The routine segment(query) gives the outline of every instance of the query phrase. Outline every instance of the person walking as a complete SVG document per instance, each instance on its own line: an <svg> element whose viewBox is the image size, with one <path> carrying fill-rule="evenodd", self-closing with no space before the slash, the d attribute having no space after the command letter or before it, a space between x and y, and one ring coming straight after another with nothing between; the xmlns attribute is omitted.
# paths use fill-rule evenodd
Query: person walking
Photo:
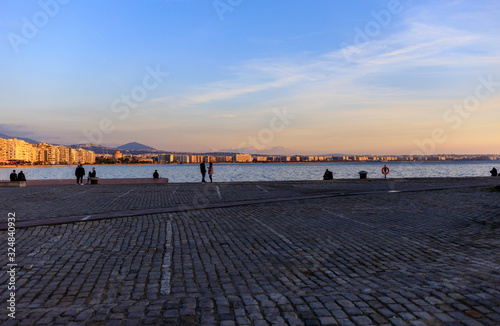
<svg viewBox="0 0 500 326"><path fill-rule="evenodd" d="M214 171L213 164L211 161L209 164L208 172L211 184L213 182L212 175L213 177Z"/></svg>
<svg viewBox="0 0 500 326"><path fill-rule="evenodd" d="M75 171L75 175L77 179L76 184L79 185L83 185L83 178L85 175L85 170L82 165L83 164L79 164Z"/></svg>
<svg viewBox="0 0 500 326"><path fill-rule="evenodd" d="M200 165L200 169L202 176L202 182L206 182L205 179L206 172L205 161L203 161Z"/></svg>

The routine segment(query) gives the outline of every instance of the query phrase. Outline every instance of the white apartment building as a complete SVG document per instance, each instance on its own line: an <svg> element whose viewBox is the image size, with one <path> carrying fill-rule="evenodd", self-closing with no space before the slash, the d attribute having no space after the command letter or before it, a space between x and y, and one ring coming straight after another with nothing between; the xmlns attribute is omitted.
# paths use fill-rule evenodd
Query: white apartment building
<svg viewBox="0 0 500 326"><path fill-rule="evenodd" d="M57 146L44 143L40 143L36 145L15 138L7 139L0 139L0 162L5 163L11 161L21 161L34 163L39 162L53 164L72 164L80 162L87 164L91 164L95 163L95 154L94 152L82 149L77 150L63 146Z"/></svg>
<svg viewBox="0 0 500 326"><path fill-rule="evenodd" d="M12 160L24 161L29 162L33 162L36 158L36 149L33 144L28 143L22 140L19 140L15 138L7 139L6 153L7 151L7 161Z"/></svg>
<svg viewBox="0 0 500 326"><path fill-rule="evenodd" d="M252 160L252 156L249 154L236 154L236 162L251 162Z"/></svg>
<svg viewBox="0 0 500 326"><path fill-rule="evenodd" d="M0 163L8 162L7 161L8 159L8 155L7 151L8 147L8 143L6 139L4 139L0 138Z"/></svg>

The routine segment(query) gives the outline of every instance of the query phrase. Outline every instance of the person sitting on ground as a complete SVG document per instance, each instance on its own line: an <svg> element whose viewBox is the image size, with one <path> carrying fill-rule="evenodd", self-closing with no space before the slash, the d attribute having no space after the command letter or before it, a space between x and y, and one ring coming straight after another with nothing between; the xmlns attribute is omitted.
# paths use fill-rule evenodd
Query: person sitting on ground
<svg viewBox="0 0 500 326"><path fill-rule="evenodd" d="M21 171L18 173L17 180L18 181L26 181L25 175L24 175L23 171Z"/></svg>
<svg viewBox="0 0 500 326"><path fill-rule="evenodd" d="M327 169L326 170L324 174L323 179L324 180L332 180L333 178L333 173Z"/></svg>
<svg viewBox="0 0 500 326"><path fill-rule="evenodd" d="M15 170L13 170L13 171L10 175L10 179L11 183L13 181L18 181L17 179L17 175Z"/></svg>
<svg viewBox="0 0 500 326"><path fill-rule="evenodd" d="M328 173L328 180L333 180L334 178L333 177L333 173L334 172L330 171Z"/></svg>
<svg viewBox="0 0 500 326"><path fill-rule="evenodd" d="M496 168L494 166L493 169L489 172L492 174L490 175L494 177L498 176L498 173Z"/></svg>
<svg viewBox="0 0 500 326"><path fill-rule="evenodd" d="M159 174L156 169L155 172L153 174L153 178L159 178Z"/></svg>

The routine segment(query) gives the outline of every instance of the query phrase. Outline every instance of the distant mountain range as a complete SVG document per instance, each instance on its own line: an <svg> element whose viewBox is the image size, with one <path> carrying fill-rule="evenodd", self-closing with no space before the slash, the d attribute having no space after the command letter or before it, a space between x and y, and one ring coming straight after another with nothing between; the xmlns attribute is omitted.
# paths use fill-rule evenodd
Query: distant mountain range
<svg viewBox="0 0 500 326"><path fill-rule="evenodd" d="M152 147L139 143L135 142L131 142L117 147L109 147L100 145L90 144L81 144L71 145L68 147L77 148L83 148L94 152L98 155L111 154L118 150L124 153L133 154L141 154L154 153L165 152L163 151L159 151Z"/></svg>
<svg viewBox="0 0 500 326"><path fill-rule="evenodd" d="M97 155L101 155L112 154L118 150L126 154L136 154L134 155L153 153L178 154L214 155L229 156L234 155L236 152L225 150L218 152L194 153L182 152L175 152L160 150L154 148L137 142L132 142L116 147L111 147L93 144L84 144L64 145L75 149L82 148L95 152ZM18 137L14 137L27 142L33 144L37 144L40 142L30 138ZM13 137L2 133L0 133L0 138L7 139L13 138ZM345 154L329 154L327 155L314 155L317 156L342 156ZM268 154L260 153L257 155L266 155ZM269 154L270 156L276 154Z"/></svg>
<svg viewBox="0 0 500 326"><path fill-rule="evenodd" d="M132 142L116 147L109 147L100 145L90 144L84 144L64 145L75 149L79 148L83 148L94 152L99 155L106 154L113 154L115 150L119 150L125 153L144 154L154 152L165 152L163 151L159 151L152 147L136 142ZM15 138L19 139L32 144L37 144L41 142L30 138L20 137L15 137L0 133L0 138L6 139Z"/></svg>
<svg viewBox="0 0 500 326"><path fill-rule="evenodd" d="M16 138L20 140L24 140L26 142L33 144L38 144L39 142L35 140L29 138L17 137L9 136L5 134L1 133L0 134L0 138L6 139L15 138Z"/></svg>
<svg viewBox="0 0 500 326"><path fill-rule="evenodd" d="M117 149L122 150L151 150L156 151L156 149L152 147L142 144L135 142L132 142L116 147Z"/></svg>

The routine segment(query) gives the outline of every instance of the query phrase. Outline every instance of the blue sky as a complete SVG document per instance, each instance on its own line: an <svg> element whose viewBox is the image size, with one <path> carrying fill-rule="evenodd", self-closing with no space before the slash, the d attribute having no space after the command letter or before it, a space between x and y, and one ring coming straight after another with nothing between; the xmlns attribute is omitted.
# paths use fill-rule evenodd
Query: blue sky
<svg viewBox="0 0 500 326"><path fill-rule="evenodd" d="M500 153L500 5L495 1L422 1L410 0L370 1L192 0L92 1L58 0L24 1L4 0L0 5L0 80L1 108L0 133L30 137L53 143L97 143L113 146L136 141L164 150L191 151L232 150L281 154L324 154L328 153L375 154Z"/></svg>

